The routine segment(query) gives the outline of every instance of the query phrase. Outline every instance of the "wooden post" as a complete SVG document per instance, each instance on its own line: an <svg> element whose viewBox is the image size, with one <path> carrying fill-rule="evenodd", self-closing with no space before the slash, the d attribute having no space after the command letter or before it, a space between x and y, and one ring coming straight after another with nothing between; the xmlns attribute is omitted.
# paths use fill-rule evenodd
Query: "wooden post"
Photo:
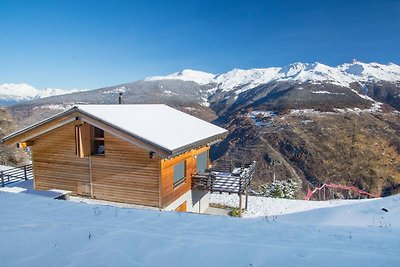
<svg viewBox="0 0 400 267"><path fill-rule="evenodd" d="M248 193L249 189L247 186L246 190L245 205L245 210L249 209L248 208L248 199L249 191Z"/></svg>
<svg viewBox="0 0 400 267"><path fill-rule="evenodd" d="M25 164L24 169L24 180L27 180L27 167Z"/></svg>
<svg viewBox="0 0 400 267"><path fill-rule="evenodd" d="M318 200L321 201L321 192L322 191L318 190ZM322 186L321 185L320 183L318 187Z"/></svg>
<svg viewBox="0 0 400 267"><path fill-rule="evenodd" d="M239 192L239 217L242 217L242 194L243 193Z"/></svg>
<svg viewBox="0 0 400 267"><path fill-rule="evenodd" d="M240 174L239 181L239 191L238 189L239 193L239 217L242 217L242 177Z"/></svg>
<svg viewBox="0 0 400 267"><path fill-rule="evenodd" d="M2 187L5 187L4 177L4 173L2 171L0 172L1 178Z"/></svg>

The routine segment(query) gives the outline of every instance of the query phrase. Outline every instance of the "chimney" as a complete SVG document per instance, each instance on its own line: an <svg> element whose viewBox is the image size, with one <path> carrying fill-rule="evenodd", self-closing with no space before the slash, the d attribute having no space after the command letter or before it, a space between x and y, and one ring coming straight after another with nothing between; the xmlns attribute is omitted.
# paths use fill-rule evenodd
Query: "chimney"
<svg viewBox="0 0 400 267"><path fill-rule="evenodd" d="M123 93L121 91L119 94L119 104L122 104L122 97Z"/></svg>

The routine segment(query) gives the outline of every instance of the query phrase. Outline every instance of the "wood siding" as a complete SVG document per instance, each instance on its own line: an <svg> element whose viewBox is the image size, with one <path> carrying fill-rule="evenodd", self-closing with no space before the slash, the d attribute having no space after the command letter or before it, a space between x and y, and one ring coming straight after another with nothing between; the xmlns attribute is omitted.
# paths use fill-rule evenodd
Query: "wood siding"
<svg viewBox="0 0 400 267"><path fill-rule="evenodd" d="M89 168L89 158L80 158L76 155L75 138L75 126L73 122L38 138L34 140L34 143L32 147L32 157L35 181L35 188L40 190L57 189L69 190L76 194L78 190L78 184L82 185L90 183Z"/></svg>
<svg viewBox="0 0 400 267"><path fill-rule="evenodd" d="M105 132L105 147L106 151L104 156L93 156L80 158L76 155L75 138L75 123L70 123L34 140L32 148L32 155L35 179L35 188L44 190L53 189L62 189L71 191L75 194L91 195L95 198L112 201L152 206L159 206L160 159L157 155L154 159L149 159L149 152L133 145L109 133ZM91 192L88 192L88 185Z"/></svg>
<svg viewBox="0 0 400 267"><path fill-rule="evenodd" d="M161 189L160 187L161 195L161 207L164 208L180 197L188 191L191 190L191 177L196 171L196 160L194 156L202 153L209 150L210 146L205 146L205 147L194 149L175 157L171 159L165 159L161 160ZM186 160L186 181L183 183L175 187L174 184L174 165L181 162Z"/></svg>
<svg viewBox="0 0 400 267"><path fill-rule="evenodd" d="M159 206L159 183L160 157L149 159L149 151L140 148L130 144L106 132L105 133L105 156L91 156L92 161L93 183L93 192L95 198L104 199L114 201L153 206Z"/></svg>

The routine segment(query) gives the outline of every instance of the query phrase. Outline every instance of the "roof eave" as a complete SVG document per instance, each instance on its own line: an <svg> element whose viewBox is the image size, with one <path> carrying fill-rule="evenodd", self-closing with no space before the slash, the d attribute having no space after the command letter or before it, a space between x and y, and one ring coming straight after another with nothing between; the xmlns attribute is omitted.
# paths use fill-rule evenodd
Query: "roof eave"
<svg viewBox="0 0 400 267"><path fill-rule="evenodd" d="M10 140L33 129L41 126L52 121L67 115L74 113L78 108L75 106L67 110L54 115L48 118L43 120L24 128L14 132L2 138L1 142L7 144L9 140Z"/></svg>
<svg viewBox="0 0 400 267"><path fill-rule="evenodd" d="M217 143L221 141L227 136L228 132L229 131L225 131L225 132L215 135L211 136L193 143L177 148L171 151L171 157L177 156L178 155L195 148L206 145L211 145Z"/></svg>

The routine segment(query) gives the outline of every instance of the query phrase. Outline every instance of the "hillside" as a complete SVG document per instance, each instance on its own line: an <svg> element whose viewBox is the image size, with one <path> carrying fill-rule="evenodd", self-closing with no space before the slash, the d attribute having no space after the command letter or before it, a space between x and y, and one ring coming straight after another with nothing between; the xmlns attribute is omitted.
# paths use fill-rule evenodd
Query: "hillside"
<svg viewBox="0 0 400 267"><path fill-rule="evenodd" d="M18 166L23 165L28 163L29 158L27 154L19 149L15 146L6 146L0 143L0 165L5 165ZM0 108L0 140L7 134L11 132L16 130L16 123L7 111L6 109Z"/></svg>
<svg viewBox="0 0 400 267"><path fill-rule="evenodd" d="M272 216L264 216L252 219L242 219L229 217L200 215L196 214L132 209L105 205L95 205L50 199L23 193L18 194L0 192L0 207L2 211L0 218L1 229L0 255L3 266L161 266L337 266L397 266L400 259L399 196L354 203L336 207L320 208L302 212L302 207L319 205L323 202L296 201L297 213L287 214L285 207L294 207L290 200L275 200L275 209L282 208ZM383 206L388 212L382 211Z"/></svg>
<svg viewBox="0 0 400 267"><path fill-rule="evenodd" d="M325 182L357 185L359 188L378 194L389 195L400 191L400 67L394 64L363 63L356 61L334 67L318 63L309 64L297 63L283 67L243 70L236 69L219 75L199 71L187 70L169 75L150 77L140 81L89 91L38 99L12 106L8 108L20 126L24 126L61 111L75 104L110 103L117 103L119 91L123 93L123 103L164 103L193 115L220 125L230 130L230 134L223 142L213 149L211 154L216 166L258 160L258 168L253 185L253 190L258 190L258 186L270 181L275 173L277 179L294 179L301 185L302 191L299 195L300 198L307 188ZM345 197L339 193L336 197Z"/></svg>
<svg viewBox="0 0 400 267"><path fill-rule="evenodd" d="M230 130L230 134L226 140L213 149L216 151L222 151L219 160L235 160L239 162L251 158L259 159L258 171L267 177L273 178L273 172L280 178L284 177L294 180L302 185L304 193L309 184L315 185L330 182L355 186L366 189L375 194L383 194L388 195L398 192L400 180L400 127L398 114L372 114L342 113L314 112L307 110L271 117L249 118L243 115L235 116L229 122L222 124ZM252 185L256 188L266 181L262 179L256 179Z"/></svg>

